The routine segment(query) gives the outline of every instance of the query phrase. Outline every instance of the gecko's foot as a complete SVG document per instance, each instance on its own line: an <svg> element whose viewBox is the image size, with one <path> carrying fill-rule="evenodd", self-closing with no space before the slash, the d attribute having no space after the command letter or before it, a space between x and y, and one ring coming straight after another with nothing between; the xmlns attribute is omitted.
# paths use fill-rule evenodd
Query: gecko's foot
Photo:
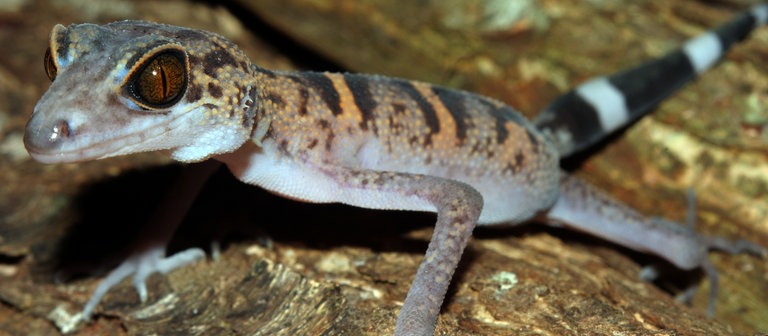
<svg viewBox="0 0 768 336"><path fill-rule="evenodd" d="M718 271L708 258L707 252L713 250L721 251L732 255L741 254L750 254L764 258L768 257L768 249L752 242L747 240L732 240L722 237L701 235L695 231L695 222L689 214L688 225L680 229L695 239L692 240L698 241L699 252L693 254L698 256L698 265L703 271L709 282L710 291L708 300L707 311L707 317L713 318L715 310L715 304L719 288L719 278ZM643 268L640 274L641 278L647 281L655 281L663 272L660 270L659 265L650 265ZM691 285L676 296L677 301L689 304L692 300L699 286L699 283ZM668 225L677 225L674 223L660 218L656 218L657 223Z"/></svg>
<svg viewBox="0 0 768 336"><path fill-rule="evenodd" d="M719 278L718 271L714 265L710 262L705 251L718 250L732 255L741 254L750 254L764 258L768 257L768 249L747 240L731 240L721 237L711 237L699 235L703 255L699 265L708 279L710 289L706 315L710 318L714 317L716 299L718 294L719 286ZM651 282L657 280L663 273L661 264L646 265L640 272L640 276L643 280ZM676 300L686 304L690 304L700 284L695 282L676 295ZM697 234L694 231L690 234Z"/></svg>
<svg viewBox="0 0 768 336"><path fill-rule="evenodd" d="M750 254L764 258L768 255L768 249L747 240L731 240L721 237L705 237L706 245L709 250L719 250L733 255L745 253ZM710 291L707 309L707 317L713 318L715 311L715 303L718 291L718 283L719 281L718 272L714 265L707 258L702 262L701 266L710 281ZM692 290L688 290L683 292L680 297L685 302L690 302L695 292L695 288Z"/></svg>
<svg viewBox="0 0 768 336"><path fill-rule="evenodd" d="M167 257L165 255L165 248L161 247L154 247L135 253L107 275L98 286L82 311L81 316L83 320L88 320L96 306L106 294L109 290L117 285L124 279L132 275L133 277L133 284L137 291L141 302L145 302L147 298L147 290L145 281L152 273L156 273L166 274L170 271L201 259L205 257L205 253L202 249L196 248L190 248Z"/></svg>
<svg viewBox="0 0 768 336"><path fill-rule="evenodd" d="M700 267L710 281L710 290L707 308L707 317L713 318L715 310L715 304L719 287L719 280L718 271L708 258L707 252L713 250L719 250L733 255L738 254L750 254L764 258L768 257L768 249L752 242L747 240L731 240L723 237L702 235L696 231L696 200L695 191L691 187L687 194L688 207L686 225L682 226L662 218L653 218L657 225L676 228L682 235L692 238L688 241L696 242L691 250L690 259L687 263L689 266ZM641 278L647 281L655 281L662 272L658 265L650 265L643 268L640 274ZM675 297L678 301L689 304L699 287L698 283L687 288Z"/></svg>
<svg viewBox="0 0 768 336"><path fill-rule="evenodd" d="M706 237L707 245L710 250L717 250L725 252L729 254L744 254L742 253L751 254L763 258L768 258L768 250L764 247L747 240L731 240L721 237Z"/></svg>

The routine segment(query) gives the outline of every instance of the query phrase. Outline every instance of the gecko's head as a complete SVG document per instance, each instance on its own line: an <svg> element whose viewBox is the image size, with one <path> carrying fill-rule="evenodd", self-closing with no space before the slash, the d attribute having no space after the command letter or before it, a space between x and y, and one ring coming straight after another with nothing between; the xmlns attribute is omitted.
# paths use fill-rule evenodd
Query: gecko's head
<svg viewBox="0 0 768 336"><path fill-rule="evenodd" d="M45 71L53 83L37 104L26 128L24 143L32 157L43 162L72 162L153 150L168 150L173 157L182 161L197 161L236 149L249 137L258 103L252 86L253 70L246 55L230 42L215 34L184 28L137 21L123 21L104 25L82 24L66 27L56 24L51 34L49 47L44 57Z"/></svg>

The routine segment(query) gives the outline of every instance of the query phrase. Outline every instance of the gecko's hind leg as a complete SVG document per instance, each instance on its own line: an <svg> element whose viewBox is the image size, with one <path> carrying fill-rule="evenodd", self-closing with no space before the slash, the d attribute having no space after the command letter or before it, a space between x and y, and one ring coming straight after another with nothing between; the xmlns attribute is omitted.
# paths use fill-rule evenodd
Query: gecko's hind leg
<svg viewBox="0 0 768 336"><path fill-rule="evenodd" d="M709 250L720 250L732 254L745 253L766 256L766 248L745 240L730 240L720 237L712 237L700 234L694 228L695 198L693 193L689 191L688 224L677 223L661 218L644 216L633 209L575 177L564 174L561 179L560 196L555 205L544 215L544 219L554 223L571 227L620 244L638 251L653 254L666 260L679 269L688 271L700 268L704 271L711 283L707 313L711 316L714 311L714 304L718 289L718 272L709 260ZM643 278L652 280L660 274L659 270L652 266L640 272ZM683 299L695 292L695 287L685 291Z"/></svg>

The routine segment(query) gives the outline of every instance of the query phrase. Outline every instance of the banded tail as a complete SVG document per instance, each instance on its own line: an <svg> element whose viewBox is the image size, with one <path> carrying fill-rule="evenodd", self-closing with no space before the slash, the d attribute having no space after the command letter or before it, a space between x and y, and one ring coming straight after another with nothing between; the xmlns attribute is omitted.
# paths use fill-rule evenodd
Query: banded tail
<svg viewBox="0 0 768 336"><path fill-rule="evenodd" d="M715 64L734 43L741 41L754 29L766 23L768 19L768 3L755 6L715 29L706 32L687 41L681 48L662 57L606 77L595 77L556 99L535 118L533 122L557 147L562 158L593 145L612 132L636 120L653 109L656 105Z"/></svg>

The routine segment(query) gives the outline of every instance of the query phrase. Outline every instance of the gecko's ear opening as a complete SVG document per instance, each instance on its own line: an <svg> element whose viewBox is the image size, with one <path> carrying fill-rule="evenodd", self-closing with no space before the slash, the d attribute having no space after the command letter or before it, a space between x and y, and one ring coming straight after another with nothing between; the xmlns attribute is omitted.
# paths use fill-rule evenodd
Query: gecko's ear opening
<svg viewBox="0 0 768 336"><path fill-rule="evenodd" d="M187 54L179 45L171 44L156 48L137 61L131 69L123 84L123 94L132 101L142 108L150 111L155 110L167 109L177 103L184 95L187 89L189 73L189 66Z"/></svg>

